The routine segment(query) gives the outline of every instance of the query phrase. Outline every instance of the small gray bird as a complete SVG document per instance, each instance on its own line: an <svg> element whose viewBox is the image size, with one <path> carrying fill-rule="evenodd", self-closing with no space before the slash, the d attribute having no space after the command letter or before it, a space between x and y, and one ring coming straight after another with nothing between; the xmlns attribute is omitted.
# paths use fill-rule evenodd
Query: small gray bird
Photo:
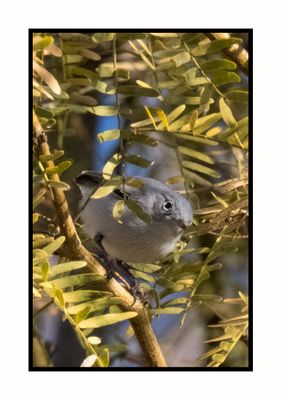
<svg viewBox="0 0 281 400"><path fill-rule="evenodd" d="M102 238L101 242L104 249L111 258L126 262L141 263L151 263L160 260L173 251L185 228L191 225L193 213L190 202L183 196L173 191L167 186L154 179L145 177L134 177L143 183L142 187L125 186L126 197L139 205L146 215L150 216L150 222L146 223L126 206L120 224L113 216L113 209L117 201L124 198L122 185L106 197L95 199L89 198L104 181L101 174L91 171L84 171L74 179L80 190L82 195L80 216L84 225L83 229L91 239L98 235Z"/></svg>

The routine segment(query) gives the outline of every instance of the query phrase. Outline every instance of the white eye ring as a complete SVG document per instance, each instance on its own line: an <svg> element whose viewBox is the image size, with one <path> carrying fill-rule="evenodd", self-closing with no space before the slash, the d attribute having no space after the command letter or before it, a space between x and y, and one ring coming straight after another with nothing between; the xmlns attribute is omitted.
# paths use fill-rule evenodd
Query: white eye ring
<svg viewBox="0 0 281 400"><path fill-rule="evenodd" d="M173 202L170 200L166 200L163 205L163 208L164 210L169 212L170 211L171 211L173 206Z"/></svg>

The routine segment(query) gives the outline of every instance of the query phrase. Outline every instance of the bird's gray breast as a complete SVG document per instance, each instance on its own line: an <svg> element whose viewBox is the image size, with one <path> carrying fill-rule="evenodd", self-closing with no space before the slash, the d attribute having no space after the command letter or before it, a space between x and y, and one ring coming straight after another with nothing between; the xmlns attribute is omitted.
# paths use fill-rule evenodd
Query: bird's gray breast
<svg viewBox="0 0 281 400"><path fill-rule="evenodd" d="M90 238L94 238L97 233L101 233L103 237L102 243L105 249L110 256L127 262L146 263L154 262L159 260L174 250L176 244L180 237L180 232L178 227L172 222L153 221L150 223L145 223L128 210L122 219L123 223L121 225L112 215L112 210L117 199L108 197L103 199L90 200L86 207L81 214L81 217L84 225L84 229Z"/></svg>

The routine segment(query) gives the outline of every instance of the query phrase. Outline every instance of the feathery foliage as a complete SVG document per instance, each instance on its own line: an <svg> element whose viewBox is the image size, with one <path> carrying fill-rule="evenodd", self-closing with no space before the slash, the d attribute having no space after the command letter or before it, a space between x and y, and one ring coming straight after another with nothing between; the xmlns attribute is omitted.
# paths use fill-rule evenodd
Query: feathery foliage
<svg viewBox="0 0 281 400"><path fill-rule="evenodd" d="M40 126L48 136L57 132L57 149L50 155L37 155L35 142L33 181L34 185L33 222L35 227L44 216L44 206L50 199L52 188L68 191L71 186L60 178L72 165L72 160L62 160L64 139L67 135L69 119L73 114L95 118L117 116L118 127L98 133L97 140L100 144L118 140L119 148L103 166L104 184L94 193L93 198L105 197L121 184L141 185L141 179L128 182L125 173L126 164L131 164L145 170L153 167L154 160L132 152L129 147L133 144L156 151L160 142L175 152L179 171L178 175L171 175L166 184L183 184L182 193L190 197L194 205L194 225L186 231L175 252L156 264L132 264L132 272L142 283L142 287L151 300L149 311L151 319L163 314L180 314L179 326L183 326L188 312L201 305L210 305L215 308L222 303L228 304L221 294L206 293L207 285L223 266L223 258L240 250L242 242L247 239L248 191L247 157L248 141L247 91L235 62L227 57L223 51L233 45L242 45L242 39L233 37L211 41L204 33L79 33L33 34L33 77L34 125ZM48 233L35 233L33 237L34 257L34 298L49 298L60 310L72 326L87 356L82 366L110 366L110 346L100 345L100 339L92 335L95 329L133 318L137 313L122 311L120 299L98 288L105 277L85 271L85 261L67 259L61 262L58 254L64 245L64 237L58 235L57 227L49 222ZM224 334L207 342L220 342L216 348L205 353L200 359L212 358L207 366L218 367L224 362L239 340L247 335L246 296L240 293L240 299L244 305L241 316L222 320L215 326L224 329ZM146 216L138 204L124 198L116 203L112 215L121 223L124 209L127 205L140 218L146 220ZM113 105L101 104L102 94L113 98ZM202 237L208 237L208 246L201 246L196 239ZM55 166L48 166L48 161L53 161ZM58 173L60 180L52 178Z"/></svg>

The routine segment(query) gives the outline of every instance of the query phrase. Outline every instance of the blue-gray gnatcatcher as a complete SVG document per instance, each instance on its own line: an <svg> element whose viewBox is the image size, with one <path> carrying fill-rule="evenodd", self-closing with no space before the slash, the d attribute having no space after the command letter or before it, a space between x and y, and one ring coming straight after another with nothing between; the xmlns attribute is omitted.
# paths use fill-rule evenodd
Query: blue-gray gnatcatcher
<svg viewBox="0 0 281 400"><path fill-rule="evenodd" d="M150 222L145 222L126 206L122 218L121 224L113 216L113 209L117 201L123 198L122 186L107 196L99 199L89 198L101 184L103 180L101 174L91 171L84 171L74 180L80 189L82 195L80 215L83 223L83 229L90 238L95 238L97 234L101 234L103 247L110 257L126 262L139 263L151 263L160 260L173 251L183 232L192 222L192 208L190 202L183 196L173 191L167 186L154 179L145 177L134 177L143 183L143 187L136 187L125 185L126 196L140 206L146 215L150 216Z"/></svg>

